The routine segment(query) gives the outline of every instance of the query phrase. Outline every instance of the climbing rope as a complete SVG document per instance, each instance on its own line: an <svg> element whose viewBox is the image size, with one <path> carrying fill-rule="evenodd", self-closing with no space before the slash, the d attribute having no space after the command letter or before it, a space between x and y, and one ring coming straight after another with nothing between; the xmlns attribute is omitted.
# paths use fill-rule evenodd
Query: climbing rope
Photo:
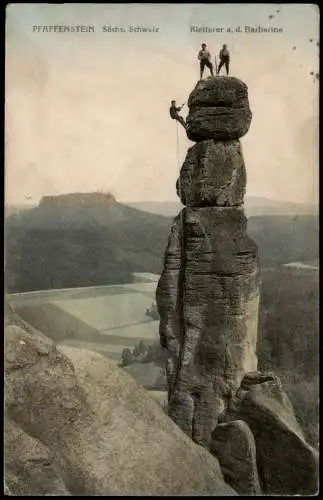
<svg viewBox="0 0 323 500"><path fill-rule="evenodd" d="M179 124L176 120L176 130L177 134L176 147L177 162L178 180L178 186L179 196L181 200L181 188L180 167L179 146ZM185 209L181 209L180 216L180 228L181 232L182 248L182 253L184 250L184 241L183 220L183 210Z"/></svg>
<svg viewBox="0 0 323 500"><path fill-rule="evenodd" d="M180 346L179 357L177 365L176 374L174 382L177 380L180 373L183 361L184 349L183 351L184 343L184 338L182 338L182 329L184 325L181 320L182 324L180 328ZM178 182L178 192L181 200L181 185L180 168L179 135L179 124L180 123L176 122L177 130L176 148L177 160ZM181 288L181 292L179 297L180 301L181 319L182 321L183 308L185 297L185 285L184 274L185 270L181 268L179 272L180 280L179 285ZM183 264L183 260L185 253L184 228L183 219L183 215L184 207L180 212L180 230L181 252L180 258L181 260L181 267Z"/></svg>
<svg viewBox="0 0 323 500"><path fill-rule="evenodd" d="M176 122L176 130L177 132L176 137L177 135L176 146L177 162L177 167L179 172L179 124L177 120Z"/></svg>

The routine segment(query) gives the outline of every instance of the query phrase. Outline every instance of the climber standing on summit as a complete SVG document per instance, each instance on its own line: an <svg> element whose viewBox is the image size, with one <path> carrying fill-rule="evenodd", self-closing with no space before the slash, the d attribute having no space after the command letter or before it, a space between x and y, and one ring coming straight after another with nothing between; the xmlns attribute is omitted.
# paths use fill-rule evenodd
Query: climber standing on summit
<svg viewBox="0 0 323 500"><path fill-rule="evenodd" d="M198 54L198 59L200 62L200 79L202 80L204 69L206 65L210 70L210 72L212 76L214 75L213 70L213 66L211 60L211 55L209 51L208 52L207 47L205 43L204 43L200 46L202 47Z"/></svg>
<svg viewBox="0 0 323 500"><path fill-rule="evenodd" d="M223 65L225 65L226 71L227 76L229 73L230 54L228 48L226 47L228 46L224 44L222 49L221 50L219 55L220 61L217 72L218 75Z"/></svg>
<svg viewBox="0 0 323 500"><path fill-rule="evenodd" d="M176 101L172 99L171 104L169 110L171 118L177 121L186 129L187 127L186 123L183 117L178 114L179 111L183 108L184 104L181 106L176 107Z"/></svg>

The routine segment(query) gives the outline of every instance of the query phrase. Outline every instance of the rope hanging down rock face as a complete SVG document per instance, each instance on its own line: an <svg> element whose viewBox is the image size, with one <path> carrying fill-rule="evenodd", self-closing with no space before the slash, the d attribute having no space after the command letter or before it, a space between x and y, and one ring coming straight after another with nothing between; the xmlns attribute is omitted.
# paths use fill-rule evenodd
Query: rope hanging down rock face
<svg viewBox="0 0 323 500"><path fill-rule="evenodd" d="M179 197L181 193L181 186L180 171L180 167L179 148L179 124L177 120L176 123L176 132L177 136L176 143L176 147L177 165L178 179L178 183ZM181 212L180 221L181 225L182 237L183 239L183 233L182 214L182 210Z"/></svg>
<svg viewBox="0 0 323 500"><path fill-rule="evenodd" d="M183 266L180 271L181 276L180 281L181 294L180 303L181 303L180 307L181 313L185 299L184 273L183 271L185 266L184 261L185 249L184 226L183 221L183 217L184 207L180 212L180 228L181 250L181 266ZM177 141L176 148L177 161L178 181L178 194L181 202L181 181L180 168L179 145L179 124L177 121L176 124ZM183 346L184 342L184 334L181 328L180 337L180 351L179 356L174 383L177 379L181 371L183 359L182 359L184 352Z"/></svg>
<svg viewBox="0 0 323 500"><path fill-rule="evenodd" d="M176 153L177 157L177 161L178 181L178 188L179 196L181 196L181 187L180 168L179 147L179 124L176 120L177 138ZM180 213L180 227L181 233L182 249L182 253L184 250L184 241L183 220L183 208Z"/></svg>

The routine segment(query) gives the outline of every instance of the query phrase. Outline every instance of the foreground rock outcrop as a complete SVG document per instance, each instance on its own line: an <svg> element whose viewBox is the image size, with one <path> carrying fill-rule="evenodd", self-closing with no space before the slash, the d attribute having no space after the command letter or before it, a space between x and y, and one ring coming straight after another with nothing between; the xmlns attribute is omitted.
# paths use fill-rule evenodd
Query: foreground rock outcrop
<svg viewBox="0 0 323 500"><path fill-rule="evenodd" d="M56 346L44 336L37 335L16 324L8 324L5 333L5 471L7 491L14 495L26 494L98 495L237 495L231 487L226 485L218 462L208 451L194 444L168 417L157 403L127 374L106 358L97 353L73 348Z"/></svg>
<svg viewBox="0 0 323 500"><path fill-rule="evenodd" d="M259 272L257 246L247 235L247 220L242 209L246 185L246 171L239 138L247 131L251 118L246 85L235 78L217 77L199 82L189 98L188 137L198 141L187 153L177 184L177 192L185 207L174 221L165 255L164 269L157 288L157 300L160 316L160 333L161 343L168 351L168 366L169 415L195 441L205 446L209 445L212 432L221 414L246 373L257 369L256 349L259 294L258 276ZM211 116L214 111L217 118ZM201 121L196 117L201 115Z"/></svg>
<svg viewBox="0 0 323 500"><path fill-rule="evenodd" d="M318 452L307 443L295 417L293 407L281 384L279 378L272 374L263 374L255 372L247 375L242 382L239 390L233 399L226 415L223 415L223 421L230 421L240 419L247 423L253 434L255 440L257 453L257 463L262 490L267 495L312 495L318 492Z"/></svg>
<svg viewBox="0 0 323 500"><path fill-rule="evenodd" d="M232 486L240 495L257 495L261 494L261 489L258 475L256 447L254 436L248 425L242 420L236 420L226 423L221 423L217 425L212 434L210 449L214 455L218 457L226 482Z"/></svg>
<svg viewBox="0 0 323 500"><path fill-rule="evenodd" d="M41 495L58 495L65 496L70 495L65 486L60 468L56 462L52 452L49 448L36 439L32 437L25 432L7 416L5 420L4 433L5 437L4 444L5 477L8 493L20 496Z"/></svg>

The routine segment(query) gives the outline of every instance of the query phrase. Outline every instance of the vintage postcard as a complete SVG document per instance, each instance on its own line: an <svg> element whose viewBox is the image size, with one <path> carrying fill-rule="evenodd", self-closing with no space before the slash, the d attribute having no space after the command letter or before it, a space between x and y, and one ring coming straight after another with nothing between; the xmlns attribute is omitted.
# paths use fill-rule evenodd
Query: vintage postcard
<svg viewBox="0 0 323 500"><path fill-rule="evenodd" d="M173 4L11 3L6 10L5 115L5 370L4 491L6 495L159 496L318 495L319 319L318 131L319 125L319 7L315 4Z"/></svg>

